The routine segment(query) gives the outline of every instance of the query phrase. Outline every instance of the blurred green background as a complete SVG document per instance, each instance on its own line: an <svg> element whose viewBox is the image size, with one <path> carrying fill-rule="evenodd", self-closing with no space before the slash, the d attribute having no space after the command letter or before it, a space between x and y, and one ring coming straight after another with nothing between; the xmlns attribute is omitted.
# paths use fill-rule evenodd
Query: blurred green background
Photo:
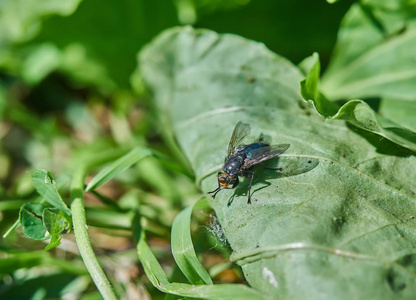
<svg viewBox="0 0 416 300"><path fill-rule="evenodd" d="M9 171L17 168L12 164L23 164L23 169L31 165L27 147L27 139L20 137L31 131L42 132L46 139L52 138L46 131L61 130L66 126L83 127L83 135L98 129L94 119L79 112L91 103L101 103L113 112L126 113L132 107L139 108L145 121L135 121L133 125L143 135L152 136L158 132L157 118L150 117L151 102L142 83L136 57L139 50L165 28L188 24L198 27L212 29L221 33L234 33L266 44L270 49L297 64L316 50L320 55L323 71L327 64L336 39L336 34L342 17L350 6L352 1L341 1L332 5L322 0L310 1L273 1L269 0L249 1L245 0L223 1L219 0L133 1L123 0L119 1L75 0L63 2L59 1L9 0L0 3L0 40L1 114L8 125L19 123L19 127L29 127L23 131L2 126L3 171L4 189L14 180ZM15 134L6 134L11 130L18 130ZM51 124L59 120L66 124ZM92 112L87 109L84 114ZM41 125L37 123L41 117Z"/></svg>
<svg viewBox="0 0 416 300"><path fill-rule="evenodd" d="M341 20L353 1L341 1L332 5L324 1L227 0L101 0L2 0L0 4L0 227L2 235L15 222L20 206L27 201L33 201L37 195L31 183L30 171L36 168L48 169L58 180L62 195L68 199L68 176L72 175L78 164L97 155L113 153L115 158L134 146L143 145L159 150L180 163L179 167L166 166L155 160L150 160L128 171L115 182L107 184L98 195L86 197L87 215L95 233L93 240L99 246L105 268L112 270L111 274L124 274L128 279L118 281L117 291L129 291L132 285L140 296L163 297L147 281L137 263L130 234L122 217L102 205L106 198L117 199L122 208L127 210L139 205L147 221L146 229L151 232L149 239L158 257L179 282L181 277L173 265L169 247L170 227L174 216L183 208L197 199L199 193L194 186L192 174L180 155L165 141L151 98L143 83L137 63L137 55L141 48L166 28L183 25L212 29L221 33L234 33L263 43L273 51L287 58L296 64L314 52L319 52L323 71L328 64ZM88 299L100 298L83 268L68 271L69 267L65 262L81 263L75 245L69 236L65 245L49 253L41 252L11 261L1 273L0 298L13 296L22 299L38 299L58 297L74 291ZM45 243L26 239L18 229L0 242L0 255L4 258L11 254L25 255L44 248ZM244 282L239 270L229 264L222 254L228 251L224 246L203 253L204 266L223 264L225 270L216 270L218 282ZM208 231L215 232L215 224L207 229L197 226L196 248L211 249L219 243ZM209 223L212 217L202 213L197 219ZM63 264L58 271L50 269L52 264ZM41 278L49 278L43 284Z"/></svg>

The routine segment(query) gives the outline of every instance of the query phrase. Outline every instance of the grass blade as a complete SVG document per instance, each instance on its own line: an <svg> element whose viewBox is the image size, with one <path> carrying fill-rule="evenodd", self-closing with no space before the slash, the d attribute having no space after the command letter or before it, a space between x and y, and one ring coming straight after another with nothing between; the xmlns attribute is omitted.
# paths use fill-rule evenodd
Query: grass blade
<svg viewBox="0 0 416 300"><path fill-rule="evenodd" d="M120 173L127 169L134 164L138 162L142 159L148 156L152 155L152 153L149 149L142 147L136 147L128 153L118 159L100 171L88 184L85 191L89 191L98 187L104 184L113 178Z"/></svg>
<svg viewBox="0 0 416 300"><path fill-rule="evenodd" d="M208 285L195 285L180 283L170 283L167 276L146 242L144 231L140 229L139 221L136 219L135 223L134 236L138 237L137 249L140 260L147 276L154 286L163 292L185 297L212 299L250 299L255 300L274 299L246 285L234 284Z"/></svg>
<svg viewBox="0 0 416 300"><path fill-rule="evenodd" d="M195 205L192 205L178 214L173 222L172 229L171 241L172 253L177 264L183 273L190 282L192 284L213 284L211 278L206 270L199 261L196 255L191 238L190 229L191 215ZM201 201L196 202L201 204Z"/></svg>

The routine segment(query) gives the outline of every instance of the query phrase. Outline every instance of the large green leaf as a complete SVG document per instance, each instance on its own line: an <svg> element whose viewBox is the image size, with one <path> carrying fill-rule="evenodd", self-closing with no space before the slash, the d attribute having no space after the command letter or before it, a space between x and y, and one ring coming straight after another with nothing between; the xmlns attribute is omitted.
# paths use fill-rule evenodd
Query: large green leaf
<svg viewBox="0 0 416 300"><path fill-rule="evenodd" d="M290 143L291 147L281 157L266 164L270 167L282 167L282 172L261 169L257 172L253 186L255 203L247 205L247 179L234 190L223 190L209 203L215 210L233 252L231 259L241 265L247 280L252 287L283 297L293 299L390 299L395 298L412 299L416 292L416 222L416 189L413 184L416 173L416 158L389 141L336 120L328 124L300 98L300 85L303 75L294 65L257 43L232 35L219 35L211 31L177 28L163 33L141 53L141 67L146 81L153 90L166 128L175 134L178 142L192 165L203 193L216 189L217 183L215 173L221 168L233 128L238 121L250 123L252 130L247 143L263 134L271 137L273 143Z"/></svg>
<svg viewBox="0 0 416 300"><path fill-rule="evenodd" d="M329 99L381 97L393 98L399 100L416 101L416 54L414 50L416 46L416 7L413 0L394 0L386 1L364 0L359 4L354 4L342 21L335 50L329 66L323 77L322 90Z"/></svg>

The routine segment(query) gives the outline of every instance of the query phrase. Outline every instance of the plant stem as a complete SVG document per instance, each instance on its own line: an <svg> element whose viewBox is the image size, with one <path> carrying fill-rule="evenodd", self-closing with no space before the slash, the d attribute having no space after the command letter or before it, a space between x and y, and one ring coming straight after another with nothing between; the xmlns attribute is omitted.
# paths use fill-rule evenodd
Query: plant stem
<svg viewBox="0 0 416 300"><path fill-rule="evenodd" d="M86 267L99 291L104 299L109 300L118 299L108 279L99 264L91 245L88 234L84 205L83 193L84 187L84 181L86 174L86 167L82 168L79 168L74 175L71 186L71 209L72 213L75 237L80 253Z"/></svg>
<svg viewBox="0 0 416 300"><path fill-rule="evenodd" d="M20 225L20 221L18 218L15 222L7 231L3 236L3 238L5 238L15 229Z"/></svg>

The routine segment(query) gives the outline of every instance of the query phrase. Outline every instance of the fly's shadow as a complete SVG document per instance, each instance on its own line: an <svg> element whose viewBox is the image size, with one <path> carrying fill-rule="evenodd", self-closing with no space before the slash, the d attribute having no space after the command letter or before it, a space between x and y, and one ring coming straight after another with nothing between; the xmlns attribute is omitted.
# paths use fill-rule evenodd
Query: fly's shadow
<svg viewBox="0 0 416 300"><path fill-rule="evenodd" d="M260 186L257 188L253 189L252 195L261 190L268 187L273 184L268 180L300 175L311 171L319 165L319 160L317 159L298 157L284 157L286 158L277 157L261 164L254 169L253 168L254 176L253 187ZM231 205L235 197L247 195L250 178L244 178L228 201L227 206Z"/></svg>

